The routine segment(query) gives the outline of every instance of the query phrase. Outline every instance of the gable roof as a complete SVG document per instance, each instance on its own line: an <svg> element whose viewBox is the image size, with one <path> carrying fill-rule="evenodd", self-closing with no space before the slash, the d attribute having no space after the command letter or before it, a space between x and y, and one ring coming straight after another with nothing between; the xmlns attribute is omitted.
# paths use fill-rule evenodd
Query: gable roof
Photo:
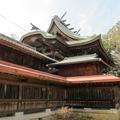
<svg viewBox="0 0 120 120"><path fill-rule="evenodd" d="M64 49L63 53L66 50L70 50L70 52L78 50L80 51L84 48L89 48L89 45L94 47L93 48L93 49L97 49L97 53L100 57L101 58L107 63L113 66L114 64L113 60L112 59L108 53L106 51L103 45L102 44L101 39L101 35L99 35L92 39L86 38L81 38L78 34L73 32L67 28L60 18L58 16L54 16L54 17L51 22L50 26L48 30L48 32L44 32L39 30L40 31L34 31L24 35L21 39L21 41L25 43L27 41L28 41L30 40L26 38L30 36L35 37L32 35L41 35L43 38L47 39L47 42L46 43L50 44L49 45L56 47L56 49L61 49L61 51L62 51L61 47L57 47L60 45L63 45L65 49ZM58 37L57 34L52 34L51 29L56 31L58 30L58 32L61 31L64 38L65 37L66 39L68 40L63 40L63 39ZM58 43L54 46L53 42L55 41L51 42L53 40L58 41L58 42L54 42L56 43ZM55 25L58 29L54 28ZM32 43L33 42L31 38ZM64 36L68 36L66 37ZM36 37L35 39L37 39ZM50 42L49 40L50 40L51 40Z"/></svg>
<svg viewBox="0 0 120 120"><path fill-rule="evenodd" d="M78 35L78 34L73 32L67 28L60 18L56 15L55 15L51 22L51 23L48 29L48 32L50 32L53 26L56 25L57 27L62 33L75 40L79 40L80 39L80 35Z"/></svg>

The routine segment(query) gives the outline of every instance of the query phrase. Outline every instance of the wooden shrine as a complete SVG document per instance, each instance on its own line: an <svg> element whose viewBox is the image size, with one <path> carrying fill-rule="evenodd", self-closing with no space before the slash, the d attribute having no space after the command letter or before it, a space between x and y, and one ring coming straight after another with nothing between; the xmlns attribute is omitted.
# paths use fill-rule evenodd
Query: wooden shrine
<svg viewBox="0 0 120 120"><path fill-rule="evenodd" d="M120 107L120 79L117 77L112 75L108 75L102 72L103 69L107 69L113 66L114 64L109 54L105 50L101 42L101 36L99 35L93 39L82 38L77 32L71 31L63 21L56 15L52 20L49 28L47 32L44 32L39 30L33 31L22 36L20 41L17 41L6 36L0 33L0 116L5 116L13 114L18 111L23 111L24 114L37 112L43 110L47 108L55 109L59 107L66 106L81 108L85 108L108 109L115 108L115 109Z"/></svg>

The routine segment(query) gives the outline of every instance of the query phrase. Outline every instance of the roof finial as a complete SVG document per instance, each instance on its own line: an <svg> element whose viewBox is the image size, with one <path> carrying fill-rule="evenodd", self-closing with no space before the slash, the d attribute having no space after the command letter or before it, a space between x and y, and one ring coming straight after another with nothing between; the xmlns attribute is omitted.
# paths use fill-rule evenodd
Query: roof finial
<svg viewBox="0 0 120 120"><path fill-rule="evenodd" d="M67 10L62 16L60 19L62 20L67 13Z"/></svg>
<svg viewBox="0 0 120 120"><path fill-rule="evenodd" d="M65 20L60 21L64 23L67 21Z"/></svg>
<svg viewBox="0 0 120 120"><path fill-rule="evenodd" d="M75 28L69 28L69 30L73 30Z"/></svg>
<svg viewBox="0 0 120 120"><path fill-rule="evenodd" d="M77 31L74 31L74 33L77 33Z"/></svg>
<svg viewBox="0 0 120 120"><path fill-rule="evenodd" d="M29 24L32 26L31 30L40 30L38 27L31 23Z"/></svg>
<svg viewBox="0 0 120 120"><path fill-rule="evenodd" d="M80 27L79 30L77 32L78 34L81 30L81 29Z"/></svg>

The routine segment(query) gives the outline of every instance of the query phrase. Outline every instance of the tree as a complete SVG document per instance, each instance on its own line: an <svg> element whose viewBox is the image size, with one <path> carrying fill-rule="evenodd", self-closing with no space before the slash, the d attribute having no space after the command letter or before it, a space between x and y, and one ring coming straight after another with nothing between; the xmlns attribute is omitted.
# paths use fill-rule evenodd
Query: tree
<svg viewBox="0 0 120 120"><path fill-rule="evenodd" d="M120 22L119 20L116 24L116 25L113 26L107 33L107 34L102 35L102 37L103 43L106 49L111 52L112 50L116 50L120 51Z"/></svg>
<svg viewBox="0 0 120 120"><path fill-rule="evenodd" d="M106 73L113 74L117 76L120 76L120 52L119 54L120 50L120 22L119 20L116 24L116 25L113 26L107 33L107 34L102 35L102 38L103 44L107 51L110 52L115 64L114 67L113 67L110 69L106 71Z"/></svg>

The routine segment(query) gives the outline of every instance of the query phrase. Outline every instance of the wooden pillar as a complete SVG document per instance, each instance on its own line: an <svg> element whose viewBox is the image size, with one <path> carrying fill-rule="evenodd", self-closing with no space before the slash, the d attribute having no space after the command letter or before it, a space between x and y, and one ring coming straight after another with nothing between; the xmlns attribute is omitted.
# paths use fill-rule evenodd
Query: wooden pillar
<svg viewBox="0 0 120 120"><path fill-rule="evenodd" d="M22 83L20 79L19 80L19 90L18 101L17 110L19 111L21 108L22 96Z"/></svg>
<svg viewBox="0 0 120 120"><path fill-rule="evenodd" d="M113 91L114 89L114 102L113 100L115 107L116 108L118 108L116 109L120 108L120 102L119 104L120 100L120 96L119 98L120 94L119 91L120 93L120 88L118 86L114 86Z"/></svg>

